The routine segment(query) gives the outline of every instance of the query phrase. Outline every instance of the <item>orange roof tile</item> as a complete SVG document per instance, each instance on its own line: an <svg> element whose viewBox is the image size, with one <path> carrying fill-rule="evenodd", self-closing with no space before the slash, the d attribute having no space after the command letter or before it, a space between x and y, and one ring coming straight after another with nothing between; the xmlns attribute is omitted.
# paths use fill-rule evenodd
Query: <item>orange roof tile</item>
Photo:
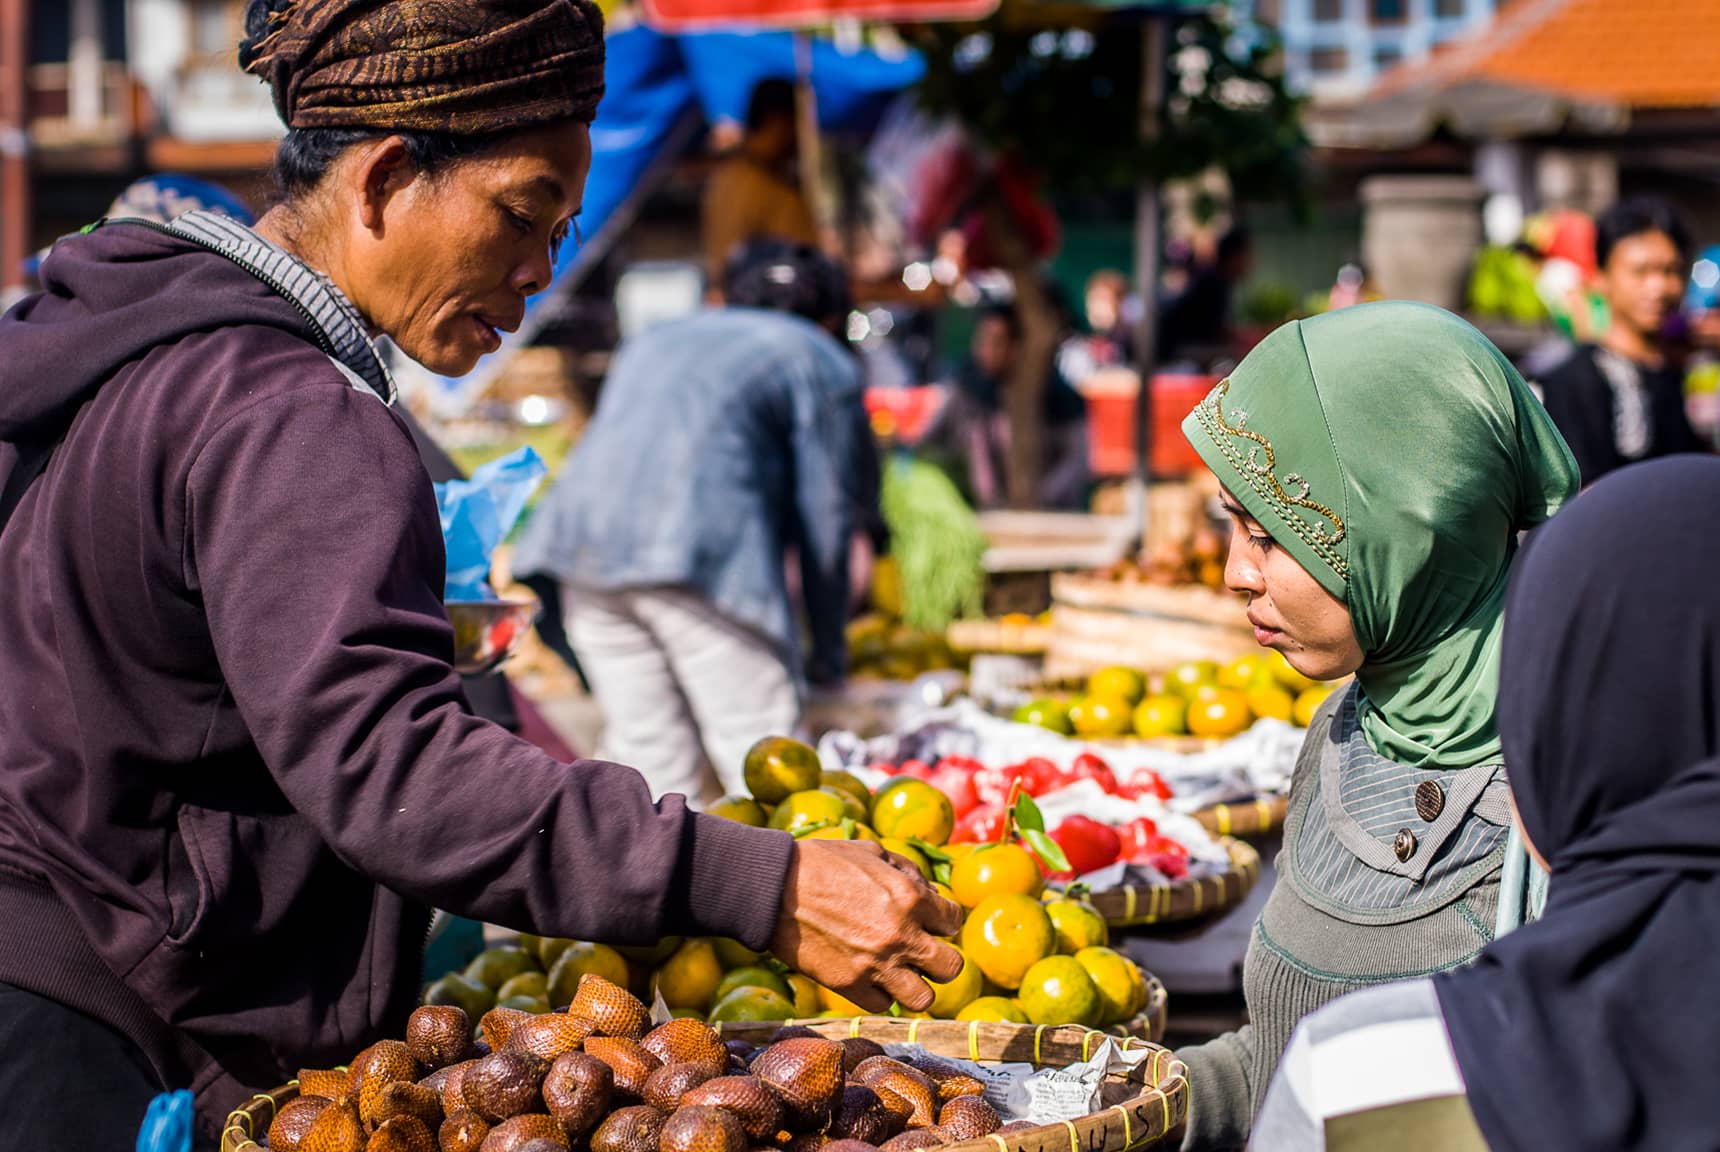
<svg viewBox="0 0 1720 1152"><path fill-rule="evenodd" d="M1576 99L1621 103L1640 108L1696 107L1720 104L1720 4L1713 0L1513 0L1503 5L1493 21L1478 32L1441 47L1424 63L1403 65L1384 76L1371 95L1481 81L1535 89Z"/></svg>

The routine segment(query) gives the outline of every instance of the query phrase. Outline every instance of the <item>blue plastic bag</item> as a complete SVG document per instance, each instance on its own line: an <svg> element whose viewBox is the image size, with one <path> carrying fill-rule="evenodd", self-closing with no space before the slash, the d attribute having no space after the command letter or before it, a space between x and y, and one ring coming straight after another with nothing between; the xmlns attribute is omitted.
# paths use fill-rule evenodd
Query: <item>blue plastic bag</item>
<svg viewBox="0 0 1720 1152"><path fill-rule="evenodd" d="M193 1094L185 1089L156 1096L151 1102L137 1139L136 1152L192 1152Z"/></svg>
<svg viewBox="0 0 1720 1152"><path fill-rule="evenodd" d="M469 480L434 484L446 550L446 601L492 600L496 595L487 582L494 550L505 539L548 470L543 460L529 445L477 468Z"/></svg>

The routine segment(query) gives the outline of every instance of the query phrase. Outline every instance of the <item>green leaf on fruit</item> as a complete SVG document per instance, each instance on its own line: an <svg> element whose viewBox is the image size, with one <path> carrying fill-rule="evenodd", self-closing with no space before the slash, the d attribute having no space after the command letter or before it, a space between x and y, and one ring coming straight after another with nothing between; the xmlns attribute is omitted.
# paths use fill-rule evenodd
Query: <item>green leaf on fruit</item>
<svg viewBox="0 0 1720 1152"><path fill-rule="evenodd" d="M1045 830L1044 818L1034 799L1024 791L1016 801L1013 812L1016 825L1024 834L1034 832L1043 834Z"/></svg>
<svg viewBox="0 0 1720 1152"><path fill-rule="evenodd" d="M952 863L946 858L945 860L934 862L932 866L934 880L947 886L951 883Z"/></svg>
<svg viewBox="0 0 1720 1152"><path fill-rule="evenodd" d="M941 847L917 838L908 838L907 843L923 854L931 862L949 861L954 858Z"/></svg>
<svg viewBox="0 0 1720 1152"><path fill-rule="evenodd" d="M835 826L835 821L818 821L804 824L791 830L791 834L796 840L805 838L816 832Z"/></svg>
<svg viewBox="0 0 1720 1152"><path fill-rule="evenodd" d="M1072 870L1068 859L1059 845L1042 831L1024 830L1023 837L1027 844L1052 872L1066 872Z"/></svg>

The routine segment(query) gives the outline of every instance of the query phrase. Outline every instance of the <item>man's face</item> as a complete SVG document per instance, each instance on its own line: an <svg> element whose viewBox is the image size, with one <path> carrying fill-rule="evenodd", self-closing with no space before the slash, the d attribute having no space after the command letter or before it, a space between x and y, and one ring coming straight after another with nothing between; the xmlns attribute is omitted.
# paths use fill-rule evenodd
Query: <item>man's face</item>
<svg viewBox="0 0 1720 1152"><path fill-rule="evenodd" d="M1669 316L1678 308L1687 272L1686 261L1671 238L1657 230L1624 237L1614 246L1601 273L1600 286L1616 321L1647 337L1658 336Z"/></svg>
<svg viewBox="0 0 1720 1152"><path fill-rule="evenodd" d="M974 333L971 349L976 366L989 377L1002 378L1008 372L1014 353L1014 343L1012 335L1006 322L998 317L985 317L979 323Z"/></svg>

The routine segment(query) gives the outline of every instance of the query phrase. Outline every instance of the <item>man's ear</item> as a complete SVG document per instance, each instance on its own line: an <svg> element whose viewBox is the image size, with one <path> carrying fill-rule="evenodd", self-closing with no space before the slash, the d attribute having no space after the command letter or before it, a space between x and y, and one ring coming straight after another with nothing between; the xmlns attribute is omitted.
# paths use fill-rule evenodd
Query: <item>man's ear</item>
<svg viewBox="0 0 1720 1152"><path fill-rule="evenodd" d="M359 206L361 224L369 231L378 232L383 227L384 213L390 199L405 189L418 174L413 166L404 140L398 136L390 136L360 149L350 174L350 189Z"/></svg>

